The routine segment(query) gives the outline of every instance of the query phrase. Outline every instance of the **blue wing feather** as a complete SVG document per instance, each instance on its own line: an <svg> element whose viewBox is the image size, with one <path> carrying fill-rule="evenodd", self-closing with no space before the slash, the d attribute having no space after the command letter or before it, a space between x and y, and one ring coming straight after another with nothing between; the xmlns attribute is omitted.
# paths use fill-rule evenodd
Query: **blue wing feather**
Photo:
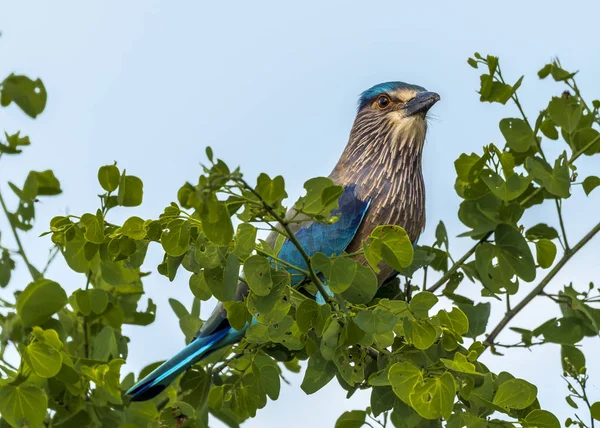
<svg viewBox="0 0 600 428"><path fill-rule="evenodd" d="M336 223L329 225L312 222L305 225L294 235L310 257L319 251L328 256L342 253L347 247L355 236L368 209L370 201L365 201L359 198L356 193L355 185L344 187L344 192L339 200L339 207L331 213L340 216ZM282 247L278 257L286 262L304 269L308 268L303 257L291 241L287 240ZM302 277L292 276L292 285L300 282Z"/></svg>

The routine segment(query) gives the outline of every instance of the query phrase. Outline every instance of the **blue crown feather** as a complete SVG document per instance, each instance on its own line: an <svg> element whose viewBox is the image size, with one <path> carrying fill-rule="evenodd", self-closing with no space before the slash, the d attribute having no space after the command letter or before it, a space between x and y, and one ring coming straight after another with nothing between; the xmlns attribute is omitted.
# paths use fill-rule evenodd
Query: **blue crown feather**
<svg viewBox="0 0 600 428"><path fill-rule="evenodd" d="M360 96L358 104L358 110L360 110L367 105L370 104L373 99L382 94L390 92L390 91L407 89L408 90L414 90L419 92L426 91L426 89L420 86L406 83L404 82L396 81L394 82L387 82L378 84L364 91Z"/></svg>

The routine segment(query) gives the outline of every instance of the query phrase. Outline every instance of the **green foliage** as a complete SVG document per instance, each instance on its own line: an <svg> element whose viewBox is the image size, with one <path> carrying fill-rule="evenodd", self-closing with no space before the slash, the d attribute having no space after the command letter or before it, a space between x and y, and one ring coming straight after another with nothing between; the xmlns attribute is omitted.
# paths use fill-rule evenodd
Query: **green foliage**
<svg viewBox="0 0 600 428"><path fill-rule="evenodd" d="M506 372L493 373L481 362L484 351L555 343L561 345L561 361L568 387L567 404L577 409L583 404L591 420L600 418L600 404L587 397L586 357L578 346L582 339L599 335L599 297L592 286L581 292L569 284L556 294L544 290L553 275L544 270L562 266L600 230L599 224L573 248L568 244L561 206L581 185L588 196L600 183L594 175L576 184L576 162L579 157L600 154L599 101L588 107L573 78L557 61L545 66L538 74L566 84L571 91L552 98L533 122L529 121L517 96L524 77L510 85L504 80L497 57L476 55L467 62L476 69L482 66L480 101L516 105L522 117L501 119L499 127L505 142L484 146L481 153L461 154L456 161L455 189L462 201L457 215L467 229L461 236L476 240L472 249L461 258L451 256L449 233L440 221L432 245L413 246L402 226L380 225L354 254L306 254L292 233L305 222L333 223L340 220L332 214L344 189L328 178L316 177L305 182L306 194L286 208L285 179L260 173L254 186L207 149L208 161L195 184L185 183L159 217L146 220L132 213L122 224L115 224L111 211L137 207L143 200L143 181L112 164L98 170L99 206L84 214L54 217L45 235L72 271L82 274L80 287L68 296L63 287L31 264L19 240L17 253L0 246L0 287L9 285L17 256L26 264L33 281L10 299L0 299L0 411L3 423L11 426L118 427L208 426L209 414L234 428L279 397L284 370L299 372L301 360L306 368L301 387L306 394L315 394L334 379L351 395L359 389L371 389L371 406L341 414L335 427L356 428L372 422L400 427L476 427L497 426L560 427L557 417L540 407L535 386ZM172 282L177 275L189 277L191 306L169 299L186 343L203 324L199 303L213 297L222 302L230 325L239 330L247 328L244 340L214 353L185 373L154 400L133 404L123 393L160 363L152 364L137 373L121 374L130 339L123 334L123 326L152 324L157 309L152 300L143 301L143 279L150 269L145 260L149 246L163 249L164 257L155 270ZM37 198L61 194L60 183L52 171L31 171L22 187L9 183L19 207L11 213L0 195L14 237L32 228ZM0 86L2 107L13 103L33 118L43 111L47 96L41 81L11 74ZM510 327L522 337L518 344L498 343L498 336L520 310L539 295L557 302L562 317L533 321L529 328ZM547 201L558 211L558 225L522 224L524 211ZM0 145L0 154L18 154L32 142L17 132ZM287 238L304 258L300 267L278 257ZM492 301L505 300L507 311L498 325L488 329ZM482 301L474 301L458 293L465 277L479 286ZM509 296L518 293L521 281L529 283L544 278L513 308ZM564 152L555 159L548 159L543 150L544 138L556 141ZM378 284L377 275L385 265L400 273L400 279ZM14 347L21 358L15 366L3 358L7 347ZM274 232L267 240L258 239L258 230L267 226ZM578 414L564 425L588 426ZM248 285L248 295L241 298L237 291L241 280ZM313 298L319 291L328 301L320 306ZM440 277L434 284L427 284L428 273Z"/></svg>

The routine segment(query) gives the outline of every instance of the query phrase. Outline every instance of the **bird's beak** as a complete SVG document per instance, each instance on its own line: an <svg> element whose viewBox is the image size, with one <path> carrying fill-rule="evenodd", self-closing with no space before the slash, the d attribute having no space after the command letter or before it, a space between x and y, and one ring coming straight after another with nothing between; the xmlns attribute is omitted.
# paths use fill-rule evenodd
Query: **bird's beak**
<svg viewBox="0 0 600 428"><path fill-rule="evenodd" d="M427 112L434 104L440 100L439 94L432 92L419 92L413 99L404 104L403 108L405 111L405 116L412 116L416 114L420 114L424 116Z"/></svg>

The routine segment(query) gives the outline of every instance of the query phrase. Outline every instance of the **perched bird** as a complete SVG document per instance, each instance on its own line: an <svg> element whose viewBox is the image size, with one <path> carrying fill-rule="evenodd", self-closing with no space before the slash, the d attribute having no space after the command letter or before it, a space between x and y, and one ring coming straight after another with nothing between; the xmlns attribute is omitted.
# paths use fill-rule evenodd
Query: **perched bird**
<svg viewBox="0 0 600 428"><path fill-rule="evenodd" d="M339 208L334 212L340 219L332 225L306 222L295 225L294 234L309 256L321 252L329 256L358 250L363 242L377 226L391 224L403 227L414 244L425 227L425 192L421 164L427 126L426 115L429 110L440 98L438 94L427 91L422 87L401 82L387 82L372 87L361 94L356 117L346 147L329 177L337 184L343 186L344 191L339 201ZM247 327L238 332L229 325L224 307L221 302L189 345L136 384L126 393L134 401L144 401L154 397L165 389L177 376L211 352L241 340ZM304 268L306 263L296 248L288 239L277 257L293 265ZM378 276L379 285L397 274L390 268L382 269ZM248 294L248 286L240 281L235 298L241 300ZM295 282L302 281L299 277L293 276ZM291 209L288 216L295 212Z"/></svg>

